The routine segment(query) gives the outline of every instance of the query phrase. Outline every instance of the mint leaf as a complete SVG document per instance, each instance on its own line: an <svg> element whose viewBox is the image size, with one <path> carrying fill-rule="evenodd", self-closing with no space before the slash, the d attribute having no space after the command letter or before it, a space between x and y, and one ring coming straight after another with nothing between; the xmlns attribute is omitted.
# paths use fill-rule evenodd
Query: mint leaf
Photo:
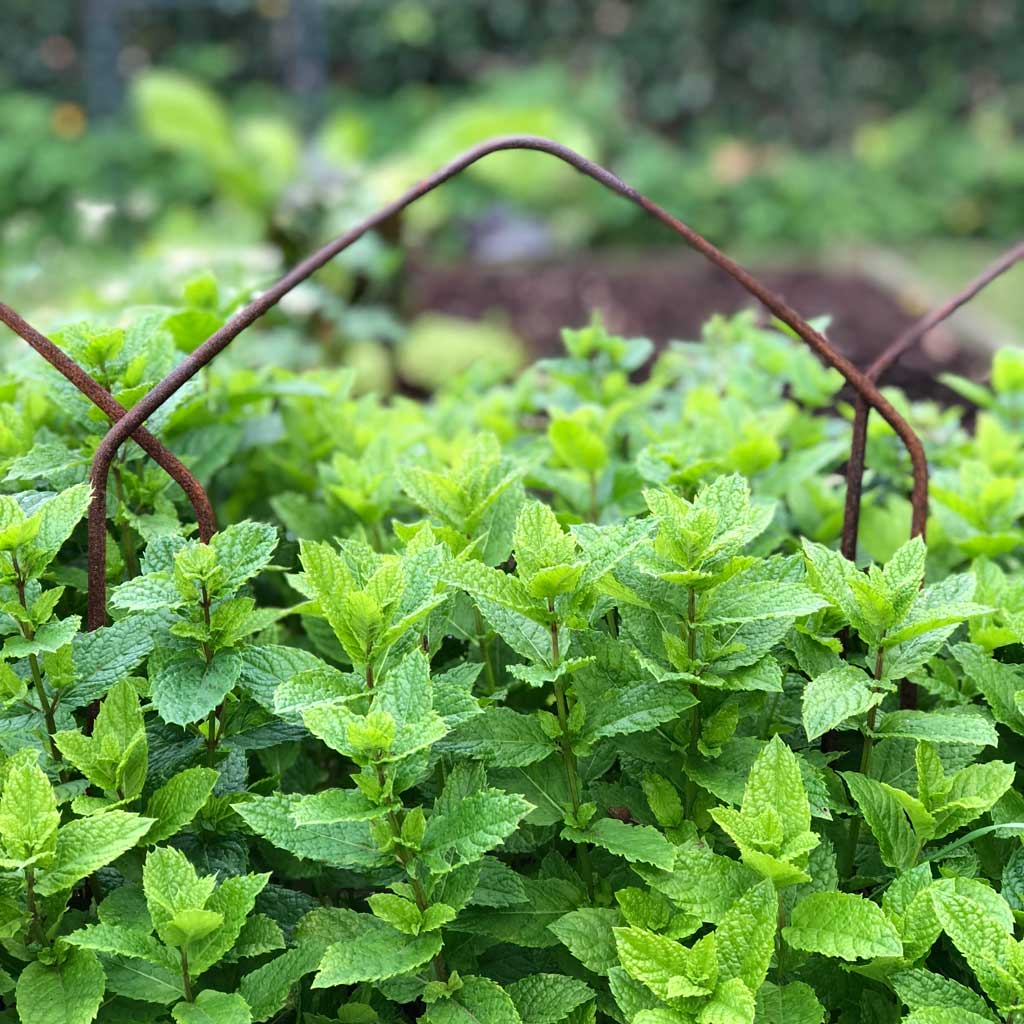
<svg viewBox="0 0 1024 1024"><path fill-rule="evenodd" d="M794 905L789 925L782 930L785 941L794 948L848 961L901 956L903 947L896 929L878 906L861 896L839 892L819 892L810 894Z"/></svg>

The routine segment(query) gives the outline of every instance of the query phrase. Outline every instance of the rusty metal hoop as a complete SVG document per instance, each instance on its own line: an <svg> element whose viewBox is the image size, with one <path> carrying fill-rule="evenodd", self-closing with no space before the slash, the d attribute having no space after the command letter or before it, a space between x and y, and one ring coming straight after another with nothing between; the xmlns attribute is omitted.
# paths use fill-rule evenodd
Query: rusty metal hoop
<svg viewBox="0 0 1024 1024"><path fill-rule="evenodd" d="M999 277L1024 258L1024 241L1018 243L986 268L958 293L914 322L891 342L863 373L874 384L908 351L917 344L934 328L946 320ZM851 449L846 472L846 491L841 543L841 551L846 558L852 561L856 557L866 452L867 431L870 405L859 393L855 400L855 412L852 432Z"/></svg>
<svg viewBox="0 0 1024 1024"><path fill-rule="evenodd" d="M7 305L0 303L0 320L56 369L110 419L116 422L127 414L127 410L85 370L53 342L26 321ZM216 531L216 520L212 505L202 485L177 457L147 430L139 426L130 436L179 485L190 501L196 517L199 536L205 543Z"/></svg>
<svg viewBox="0 0 1024 1024"><path fill-rule="evenodd" d="M335 239L317 250L247 305L187 357L109 429L95 454L91 471L93 495L89 513L89 560L88 629L96 629L106 622L105 593L106 581L105 518L107 475L118 448L144 421L242 332L275 305L282 297L362 236L487 155L500 151L519 150L540 151L558 159L634 204L677 234L690 246L728 274L788 326L827 363L840 371L858 395L891 425L907 449L912 463L912 535L923 534L927 517L928 479L926 456L920 440L908 423L878 390L871 380L831 347L826 339L781 299L697 232L631 187L608 170L559 143L540 137L526 135L497 137L474 146Z"/></svg>

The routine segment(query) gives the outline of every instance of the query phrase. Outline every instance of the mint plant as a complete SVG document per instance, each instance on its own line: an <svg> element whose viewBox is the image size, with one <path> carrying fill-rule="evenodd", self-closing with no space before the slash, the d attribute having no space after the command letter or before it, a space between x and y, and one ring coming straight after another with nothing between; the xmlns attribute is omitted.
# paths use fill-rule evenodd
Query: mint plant
<svg viewBox="0 0 1024 1024"><path fill-rule="evenodd" d="M679 344L657 355L645 382L631 381L652 346L612 335L599 321L564 335L567 351L485 391L456 379L427 403L357 394L348 371L253 370L221 361L152 423L209 485L225 526L204 545L162 475L127 445L109 497L109 625L83 634L85 463L104 426L81 403L54 401L47 372L21 369L0 400L0 1014L21 1024L256 1024L380 1024L423 1019L429 1024L973 1024L1024 1019L1020 916L1024 911L1024 803L1016 775L1024 732L1024 596L1019 581L1020 377L1014 357L1000 356L991 389L959 383L985 406L975 432L953 412L904 403L928 446L937 482L928 542L906 539L902 455L884 424L873 424L861 547L855 562L837 552L848 420L829 414L839 382L782 332L745 316L711 321L701 345ZM130 328L74 327L61 340L128 406L224 312L212 281L196 279L183 309L158 311Z"/></svg>

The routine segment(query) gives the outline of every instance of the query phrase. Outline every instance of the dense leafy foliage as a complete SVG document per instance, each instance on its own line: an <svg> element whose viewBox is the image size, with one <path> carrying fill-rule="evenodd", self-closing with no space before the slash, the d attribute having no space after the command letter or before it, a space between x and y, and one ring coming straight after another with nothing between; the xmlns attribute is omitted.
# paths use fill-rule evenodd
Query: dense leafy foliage
<svg viewBox="0 0 1024 1024"><path fill-rule="evenodd" d="M709 323L703 344L672 346L635 382L652 346L608 335L599 322L565 334L566 355L534 366L511 385L459 377L427 404L355 394L348 371L249 370L225 356L154 416L152 426L207 482L226 525L204 546L171 484L129 444L114 467L108 509L109 625L83 634L85 470L105 423L44 364L22 356L0 383L0 752L0 1016L23 1024L325 1022L371 1024L423 1017L431 1024L588 1024L599 1017L624 1024L934 1024L1010 1020L1024 1007L1024 954L1015 930L1024 906L1024 801L1015 780L1024 727L1024 600L1019 583L1023 363L1015 351L996 355L990 385L950 381L981 408L969 432L959 410L901 403L924 435L936 473L929 545L907 539L906 458L885 424L873 425L860 563L836 553L849 418L836 377L783 333L742 317ZM80 325L58 339L128 406L194 344L210 283L195 283L189 309L150 310L125 329ZM917 684L919 708L899 709L902 681Z"/></svg>

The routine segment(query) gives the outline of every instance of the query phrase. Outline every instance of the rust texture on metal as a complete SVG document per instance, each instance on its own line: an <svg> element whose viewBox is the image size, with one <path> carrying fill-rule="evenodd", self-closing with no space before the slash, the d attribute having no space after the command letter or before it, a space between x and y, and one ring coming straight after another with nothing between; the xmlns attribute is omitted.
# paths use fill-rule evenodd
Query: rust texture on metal
<svg viewBox="0 0 1024 1024"><path fill-rule="evenodd" d="M825 338L782 300L700 234L599 165L555 141L533 136L504 136L474 146L306 258L227 321L165 377L128 412L114 423L95 453L91 473L93 496L89 514L89 600L88 627L94 630L106 622L105 595L106 573L105 515L107 480L110 467L120 445L137 431L154 412L241 333L278 303L287 293L360 238L487 155L500 151L527 150L542 152L558 159L634 204L682 238L691 247L729 275L791 329L827 363L839 371L868 406L877 410L896 432L909 453L912 467L912 528L915 535L923 533L927 514L927 466L923 445L908 423L878 390L872 380L832 348Z"/></svg>
<svg viewBox="0 0 1024 1024"><path fill-rule="evenodd" d="M8 306L0 302L0 321L5 324L56 369L112 421L116 422L127 414L127 410L101 385L65 352ZM190 501L195 514L200 538L205 542L216 532L216 521L212 505L202 485L179 459L145 428L140 427L131 432L131 438L179 485Z"/></svg>
<svg viewBox="0 0 1024 1024"><path fill-rule="evenodd" d="M885 373L908 351L921 341L931 330L946 320L999 277L1024 258L1024 241L1018 243L986 268L958 293L914 322L887 346L863 373L873 383L877 384ZM866 454L867 429L871 404L861 393L856 398L850 457L847 464L845 504L841 543L841 552L852 561L856 556Z"/></svg>

